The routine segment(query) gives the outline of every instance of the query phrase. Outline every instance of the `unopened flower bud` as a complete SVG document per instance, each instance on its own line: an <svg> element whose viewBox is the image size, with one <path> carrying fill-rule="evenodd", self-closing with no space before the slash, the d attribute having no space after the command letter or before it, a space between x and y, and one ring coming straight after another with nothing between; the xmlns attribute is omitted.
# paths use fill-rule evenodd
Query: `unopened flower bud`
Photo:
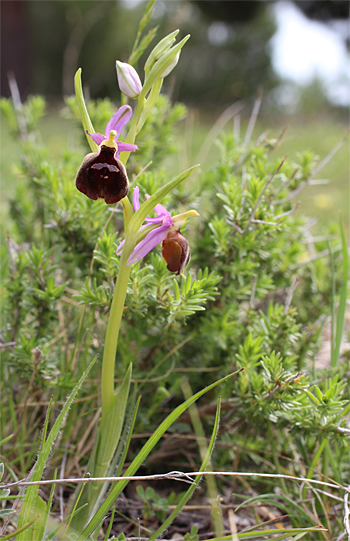
<svg viewBox="0 0 350 541"><path fill-rule="evenodd" d="M174 232L170 232L162 244L162 254L167 264L167 268L170 272L174 272L178 275L181 274L189 262L191 254L189 244L187 240L178 230Z"/></svg>
<svg viewBox="0 0 350 541"><path fill-rule="evenodd" d="M121 92L130 98L136 98L140 93L142 89L142 84L138 74L134 68L129 64L118 61L116 61L116 65L118 82Z"/></svg>
<svg viewBox="0 0 350 541"><path fill-rule="evenodd" d="M153 66L156 61L164 54L168 52L175 40L179 30L176 30L161 40L154 48L150 54L144 66L145 72L147 74Z"/></svg>
<svg viewBox="0 0 350 541"><path fill-rule="evenodd" d="M177 64L179 60L180 55L180 51L179 51L174 59L165 70L161 75L161 78L164 78L171 73L171 72L175 67Z"/></svg>

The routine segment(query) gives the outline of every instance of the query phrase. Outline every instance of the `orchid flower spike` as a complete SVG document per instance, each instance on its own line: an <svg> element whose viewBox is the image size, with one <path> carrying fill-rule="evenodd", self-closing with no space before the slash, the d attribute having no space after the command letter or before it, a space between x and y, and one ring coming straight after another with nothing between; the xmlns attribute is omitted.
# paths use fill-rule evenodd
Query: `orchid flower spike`
<svg viewBox="0 0 350 541"><path fill-rule="evenodd" d="M93 200L104 199L107 204L115 204L127 195L129 187L128 179L125 168L119 158L119 153L125 151L136 151L137 145L120 142L118 138L124 125L129 121L132 115L132 110L130 106L126 105L119 109L111 118L106 127L104 135L98 133L88 134L100 148L98 152L86 154L81 166L78 171L76 179L76 188Z"/></svg>
<svg viewBox="0 0 350 541"><path fill-rule="evenodd" d="M183 272L190 260L190 248L187 240L180 232L180 227L186 223L188 217L195 217L200 215L195 210L191 210L177 216L171 217L169 212L161 204L157 204L154 209L157 216L156 218L146 217L145 224L141 226L140 232L145 228L153 225L156 226L153 230L149 231L142 241L137 244L127 261L128 266L144 258L153 248L162 242L162 255L167 263L167 267L170 272L174 272L178 275ZM135 186L133 193L133 205L136 213L140 207L139 200L139 187ZM117 247L117 254L120 254L124 245L124 241ZM150 196L146 195L147 200Z"/></svg>

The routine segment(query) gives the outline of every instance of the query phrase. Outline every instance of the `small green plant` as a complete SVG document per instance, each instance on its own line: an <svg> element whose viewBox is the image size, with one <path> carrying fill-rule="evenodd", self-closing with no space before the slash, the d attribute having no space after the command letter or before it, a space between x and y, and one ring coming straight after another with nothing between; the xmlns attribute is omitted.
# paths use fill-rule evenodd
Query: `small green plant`
<svg viewBox="0 0 350 541"><path fill-rule="evenodd" d="M180 500L183 494L175 494L175 492L171 492L169 496L167 497L160 496L153 488L149 486L144 491L142 485L138 485L136 489L137 493L145 505L143 511L143 515L146 520L156 515L160 521L164 522L167 513L169 509L169 505L176 503Z"/></svg>

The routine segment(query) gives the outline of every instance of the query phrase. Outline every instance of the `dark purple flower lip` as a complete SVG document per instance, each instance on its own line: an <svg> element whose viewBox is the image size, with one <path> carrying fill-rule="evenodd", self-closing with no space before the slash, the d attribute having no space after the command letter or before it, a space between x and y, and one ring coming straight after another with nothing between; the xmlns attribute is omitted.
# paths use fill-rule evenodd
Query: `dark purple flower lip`
<svg viewBox="0 0 350 541"><path fill-rule="evenodd" d="M104 199L107 204L115 204L128 195L129 183L126 171L123 164L119 159L119 153L126 151L130 152L137 149L137 145L119 142L117 139L123 127L130 119L132 115L132 110L130 106L126 105L119 109L111 118L106 127L104 135L98 133L88 134L96 144L100 146L98 152L90 153L85 157L76 177L76 188L92 200Z"/></svg>
<svg viewBox="0 0 350 541"><path fill-rule="evenodd" d="M125 197L128 193L129 185L127 174L124 166L116 156L115 149L102 145L98 152L89 154L85 157L81 166L78 171L76 179L76 188L92 200L104 199L107 204L112 204L116 203Z"/></svg>

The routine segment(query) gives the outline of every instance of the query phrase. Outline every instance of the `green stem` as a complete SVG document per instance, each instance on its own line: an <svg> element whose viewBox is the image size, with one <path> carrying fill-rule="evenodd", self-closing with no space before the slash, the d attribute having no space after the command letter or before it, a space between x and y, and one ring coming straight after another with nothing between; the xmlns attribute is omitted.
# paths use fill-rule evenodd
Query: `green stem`
<svg viewBox="0 0 350 541"><path fill-rule="evenodd" d="M138 102L136 110L132 118L129 131L127 136L124 142L134 144L136 137L142 128L147 118L157 99L163 84L163 79L160 78L155 82L153 87L149 94L147 99L145 98L146 94L143 89L138 98ZM129 157L130 152L122 152L120 155L120 159L124 165L125 165Z"/></svg>
<svg viewBox="0 0 350 541"><path fill-rule="evenodd" d="M146 102L142 92L138 98L138 102L136 110L131 120L130 128L127 136L124 142L134 144L136 136L140 130L137 130L137 126ZM131 153L126 151L121 153L119 158L121 162L122 162L125 166L130 154Z"/></svg>
<svg viewBox="0 0 350 541"><path fill-rule="evenodd" d="M121 322L124 308L127 289L131 268L127 263L127 259L134 248L136 243L137 232L131 231L126 234L124 249L121 256L118 275L107 326L103 356L101 380L101 397L102 403L101 426L101 431L103 431L103 427L110 412L114 402L115 397L114 392L114 382L115 362L119 332Z"/></svg>
<svg viewBox="0 0 350 541"><path fill-rule="evenodd" d="M119 332L125 302L127 287L130 275L131 268L127 264L127 260L136 245L137 235L138 231L133 230L136 228L129 228L129 224L133 214L133 209L127 196L122 200L124 215L124 224L126 236L125 243L120 261L118 275L107 326L102 366L101 385L101 399L102 403L101 426L101 432L114 402L114 380L115 362ZM138 99L138 104L134 114L126 142L130 143L134 143L136 137L143 125L146 119L142 114L147 106L148 101L148 112L153 106L159 94L162 85L162 81L155 83L155 89L150 92L149 100L145 100L145 93L141 93ZM121 162L125 165L131 152L122 152L120 155Z"/></svg>

